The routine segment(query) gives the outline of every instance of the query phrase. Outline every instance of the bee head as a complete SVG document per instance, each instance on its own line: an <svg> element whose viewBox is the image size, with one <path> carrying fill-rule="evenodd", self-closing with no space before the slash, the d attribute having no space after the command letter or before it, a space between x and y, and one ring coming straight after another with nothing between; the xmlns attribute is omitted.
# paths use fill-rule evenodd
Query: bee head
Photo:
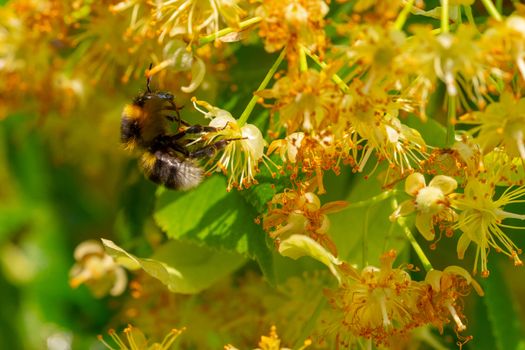
<svg viewBox="0 0 525 350"><path fill-rule="evenodd" d="M166 102L170 102L174 100L174 96L172 93L168 92L164 92L160 91L156 92L147 91L142 94L136 97L133 101L134 104L143 108L147 101Z"/></svg>
<svg viewBox="0 0 525 350"><path fill-rule="evenodd" d="M133 101L134 104L143 108L147 101L165 102L171 102L174 100L174 96L171 92L153 91L151 89L151 76L149 73L152 67L152 64L150 64L147 74L146 87L146 91L140 95L136 97Z"/></svg>

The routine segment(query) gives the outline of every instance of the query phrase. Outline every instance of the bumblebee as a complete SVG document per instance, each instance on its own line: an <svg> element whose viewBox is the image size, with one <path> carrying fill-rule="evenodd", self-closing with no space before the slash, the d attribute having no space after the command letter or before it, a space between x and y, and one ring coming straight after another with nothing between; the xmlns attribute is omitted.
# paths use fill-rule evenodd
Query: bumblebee
<svg viewBox="0 0 525 350"><path fill-rule="evenodd" d="M133 99L132 103L125 106L121 119L121 141L128 150L138 150L143 152L140 163L146 177L156 183L175 190L188 190L195 187L202 182L205 171L198 163L199 158L211 157L220 149L226 146L231 140L222 139L210 144L203 141L203 135L221 130L211 126L191 125L181 119L179 111L183 108L176 106L172 92L150 91L150 78L147 79L146 91ZM177 132L170 131L172 122L177 124Z"/></svg>

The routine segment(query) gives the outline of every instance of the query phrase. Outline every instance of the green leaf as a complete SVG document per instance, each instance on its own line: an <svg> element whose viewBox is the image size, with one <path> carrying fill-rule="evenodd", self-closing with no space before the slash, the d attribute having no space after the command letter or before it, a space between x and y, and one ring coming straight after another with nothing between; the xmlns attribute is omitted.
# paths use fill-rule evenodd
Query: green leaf
<svg viewBox="0 0 525 350"><path fill-rule="evenodd" d="M484 300L487 310L488 316L496 342L498 349L503 350L523 350L525 347L525 337L522 332L523 326L520 322L520 317L517 308L516 302L512 296L501 272L498 264L492 264L490 272L490 277L481 281L485 294Z"/></svg>
<svg viewBox="0 0 525 350"><path fill-rule="evenodd" d="M159 191L154 216L157 223L170 238L190 240L212 247L238 253L256 260L262 271L271 283L275 282L272 254L266 242L266 235L259 224L254 223L258 213L243 197L238 191L226 192L226 179L222 176L212 176L195 189L188 192L180 192L163 190Z"/></svg>
<svg viewBox="0 0 525 350"><path fill-rule="evenodd" d="M427 144L436 147L446 147L446 128L433 118L429 118L426 122L421 121L421 119L414 115L410 115L404 122L406 125L419 131L419 132Z"/></svg>
<svg viewBox="0 0 525 350"><path fill-rule="evenodd" d="M349 206L342 211L329 215L330 221L330 233L338 249L339 258L352 263L378 265L380 256L385 252L391 249L400 252L407 247L407 242L399 229L389 220L389 216L392 212L391 200L392 196L380 197L384 192L381 187L381 182L375 178L366 179L362 173L353 177L352 186L345 200L349 201ZM377 168L376 172L381 171Z"/></svg>
<svg viewBox="0 0 525 350"><path fill-rule="evenodd" d="M283 192L285 188L293 186L290 181L289 177L278 173L275 168L276 173L273 177L266 167L262 166L260 174L257 177L258 184L239 192L245 200L253 206L257 213L262 214L267 210L267 204L274 196L277 193ZM273 157L274 162L277 158Z"/></svg>
<svg viewBox="0 0 525 350"><path fill-rule="evenodd" d="M238 254L213 250L206 247L200 247L191 243L173 240L158 248L152 259L147 259L135 257L109 240L102 239L106 252L110 255L119 263L131 269L141 269L167 286L171 292L186 294L195 294L209 287L215 282L229 274L244 264L246 260Z"/></svg>

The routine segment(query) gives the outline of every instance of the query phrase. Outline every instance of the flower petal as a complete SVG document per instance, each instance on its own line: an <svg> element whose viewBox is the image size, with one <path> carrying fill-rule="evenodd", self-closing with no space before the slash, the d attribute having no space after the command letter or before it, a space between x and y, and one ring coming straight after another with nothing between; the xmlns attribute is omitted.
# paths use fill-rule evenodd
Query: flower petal
<svg viewBox="0 0 525 350"><path fill-rule="evenodd" d="M405 181L405 191L412 196L416 195L418 191L426 185L424 176L420 173L415 173L408 176Z"/></svg>
<svg viewBox="0 0 525 350"><path fill-rule="evenodd" d="M479 296L483 296L484 295L484 291L483 290L479 284L471 275L468 271L461 267L457 266L449 266L443 270L444 273L448 273L457 275L462 276L466 280L468 284L471 284L476 291Z"/></svg>
<svg viewBox="0 0 525 350"><path fill-rule="evenodd" d="M428 271L425 278L425 282L427 282L431 286L434 291L439 292L441 288L441 278L443 274L443 272L442 271L431 269L433 270Z"/></svg>
<svg viewBox="0 0 525 350"><path fill-rule="evenodd" d="M415 202L412 200L407 200L403 202L396 208L396 209L389 217L390 221L394 221L398 218L402 216L406 216L415 211Z"/></svg>
<svg viewBox="0 0 525 350"><path fill-rule="evenodd" d="M418 213L416 217L416 221L415 223L416 227L418 230L428 242L434 239L435 235L433 231L432 219L432 215L427 215L419 213Z"/></svg>
<svg viewBox="0 0 525 350"><path fill-rule="evenodd" d="M459 239L458 241L457 248L458 259L463 259L466 250L470 244L471 242L471 240L466 233L463 233Z"/></svg>
<svg viewBox="0 0 525 350"><path fill-rule="evenodd" d="M450 193L452 192L457 188L457 184L456 180L451 177L443 175L436 175L430 182L428 187L432 187L440 189L445 195Z"/></svg>
<svg viewBox="0 0 525 350"><path fill-rule="evenodd" d="M304 235L295 234L282 241L279 246L279 253L284 256L289 257L293 259L297 259L303 256L309 256L326 265L338 280L341 284L341 277L336 266L343 264L340 260L334 256L327 250L311 238Z"/></svg>

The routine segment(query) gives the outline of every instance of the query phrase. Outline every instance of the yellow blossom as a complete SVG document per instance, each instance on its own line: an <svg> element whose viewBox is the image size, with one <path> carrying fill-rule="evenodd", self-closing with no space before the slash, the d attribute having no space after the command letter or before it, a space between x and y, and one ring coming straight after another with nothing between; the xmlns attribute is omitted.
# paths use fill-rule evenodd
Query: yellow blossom
<svg viewBox="0 0 525 350"><path fill-rule="evenodd" d="M279 154L287 169L292 172L291 177L293 179L297 178L300 172L306 175L307 180L311 180L317 183L319 194L325 193L323 178L324 171L333 170L335 174L339 174L341 163L349 163L351 158L349 154L348 138L338 139L328 130L317 133L307 134L300 132L296 132L289 135L284 139L272 141L268 149L268 154L275 152Z"/></svg>
<svg viewBox="0 0 525 350"><path fill-rule="evenodd" d="M300 131L306 132L319 131L324 130L338 121L338 108L342 95L340 90L326 72L321 72L311 69L305 72L301 72L299 76L293 76L287 75L278 80L271 89L263 90L256 93L266 99L275 99L272 109L273 113L278 115L278 125L282 127L286 128L288 134Z"/></svg>
<svg viewBox="0 0 525 350"><path fill-rule="evenodd" d="M187 36L192 40L197 38L202 34L207 35L219 31L222 22L231 27L238 28L240 19L246 15L245 11L238 5L240 0L162 0L153 2L155 7L154 12L156 20L160 23L159 36L158 38L161 43L165 38L171 38L177 36Z"/></svg>
<svg viewBox="0 0 525 350"><path fill-rule="evenodd" d="M285 190L285 192L276 194L268 204L269 209L263 218L263 229L273 238L279 238L279 240L283 240L294 234L302 234L307 235L329 250L333 255L337 256L336 248L328 234L330 223L327 214L342 210L347 204L343 201L330 202L321 206L320 200L314 193L301 190Z"/></svg>
<svg viewBox="0 0 525 350"><path fill-rule="evenodd" d="M259 343L259 347L253 350L290 350L290 348L281 347L281 341L277 334L276 327L272 325L269 336L261 336L261 339ZM303 350L312 344L310 340L305 340L304 345L297 349L299 350ZM227 345L223 348L226 350L239 350L231 345Z"/></svg>
<svg viewBox="0 0 525 350"><path fill-rule="evenodd" d="M465 119L466 123L478 125L468 132L475 135L475 140L480 146L484 154L489 153L497 147L502 147L507 154L511 157L520 157L525 160L525 98L517 99L512 96L509 92L504 92L501 96L499 102L492 103L483 111L473 113L472 120Z"/></svg>
<svg viewBox="0 0 525 350"><path fill-rule="evenodd" d="M161 343L157 342L150 344L143 333L138 328L128 325L128 327L124 329L123 333L125 334L125 341L121 339L119 335L114 330L110 330L108 333L113 341L117 345L117 349L106 342L101 335L98 338L108 349L113 350L170 350L173 344L178 337L184 330L184 328L180 330L173 329L166 335Z"/></svg>
<svg viewBox="0 0 525 350"><path fill-rule="evenodd" d="M482 44L487 52L487 58L491 64L510 73L513 76L516 67L511 63L515 63L522 78L525 79L525 18L523 15L513 14L501 22L495 23L487 29L482 38Z"/></svg>
<svg viewBox="0 0 525 350"><path fill-rule="evenodd" d="M125 290L127 285L127 276L124 268L117 264L112 257L106 254L102 245L96 241L85 241L77 246L74 253L74 257L77 262L70 270L70 284L74 289L84 282L96 297L103 297L108 293L113 296L121 295Z"/></svg>
<svg viewBox="0 0 525 350"><path fill-rule="evenodd" d="M522 202L525 195L525 186L509 187L496 199L496 184L500 179L496 174L486 179L478 177L468 177L463 194L459 195L451 201L451 206L461 211L454 228L462 231L457 247L458 258L462 259L467 249L472 242L477 245L473 272L476 274L478 269L478 263L481 268L481 277L488 277L489 273L487 265L487 258L490 248L502 253L512 258L516 266L523 264L518 255L521 251L508 237L502 229L509 227L516 228L502 222L506 219L518 219L525 220L525 216L503 210L505 205Z"/></svg>
<svg viewBox="0 0 525 350"><path fill-rule="evenodd" d="M256 9L255 14L262 18L259 29L259 34L264 40L265 49L269 52L275 52L287 46L289 59L294 67L297 60L297 55L296 51L301 44L312 51L318 51L323 52L326 42L324 27L325 23L324 18L330 8L324 0L261 0L262 4Z"/></svg>
<svg viewBox="0 0 525 350"><path fill-rule="evenodd" d="M402 0L356 0L353 10L357 14L361 15L361 17L353 16L354 20L362 18L364 23L377 23L385 25L393 20L397 17L402 4Z"/></svg>
<svg viewBox="0 0 525 350"><path fill-rule="evenodd" d="M356 336L361 336L371 340L378 345L389 346L390 337L403 334L415 326L413 322L413 315L417 314L416 302L418 285L412 281L408 273L402 269L392 269L392 264L396 257L394 250L382 255L381 262L381 267L367 266L360 272L349 266L341 271L346 280L341 287L330 296L331 305L341 314L340 329L349 331Z"/></svg>
<svg viewBox="0 0 525 350"><path fill-rule="evenodd" d="M209 163L208 171L220 171L229 174L228 189L235 187L240 189L248 187L256 182L255 177L259 170L258 166L259 162L263 160L266 143L259 129L255 126L251 124L245 124L241 127L228 111L215 107L204 101L199 101L193 98L194 107L211 120L209 124L210 127L216 128L216 131L211 132L202 137L206 145L219 144L224 145L217 148L217 156L213 156ZM199 106L203 107L207 110L202 110Z"/></svg>
<svg viewBox="0 0 525 350"><path fill-rule="evenodd" d="M414 31L414 36L408 41L398 62L407 65L412 68L413 73L410 80L413 87L408 89L416 94L428 100L429 93L434 89L437 79L441 80L446 86L448 95L452 98L458 97L461 104L465 109L469 109L468 100L472 101L481 107L485 105L485 98L492 87L492 76L503 77L503 72L499 69L490 65L480 43L480 36L475 27L470 25L460 25L454 33L442 33L435 35L430 28L417 27Z"/></svg>
<svg viewBox="0 0 525 350"><path fill-rule="evenodd" d="M398 217L408 215L415 211L416 213L416 227L426 240L433 240L435 236L434 225L444 222L450 223L454 222L457 215L450 207L450 196L457 186L457 181L448 176L442 175L438 175L433 178L427 187L424 176L420 173L415 173L408 176L405 182L405 191L414 198L401 203L395 211L391 214L390 219L395 221Z"/></svg>
<svg viewBox="0 0 525 350"><path fill-rule="evenodd" d="M402 174L415 168L419 168L421 163L426 157L426 144L418 131L403 124L398 117L401 106L382 87L371 86L369 93L364 93L362 83L358 80L351 85L351 91L343 97L341 108L341 126L344 120L349 121L349 126L353 131L351 135L352 143L351 153L354 159L354 170L361 172L372 155L376 155L379 161L388 161L390 168L394 168Z"/></svg>
<svg viewBox="0 0 525 350"><path fill-rule="evenodd" d="M420 312L417 316L419 322L426 323L430 323L437 327L443 332L443 325L449 322L449 318L452 317L458 331L464 331L466 327L462 320L461 305L458 300L469 293L472 286L480 296L484 295L483 291L480 286L470 275L467 271L460 267L456 266L449 266L442 271L436 270L431 270L427 272L425 279L425 287L422 291L418 303L418 308Z"/></svg>
<svg viewBox="0 0 525 350"><path fill-rule="evenodd" d="M400 51L404 48L406 38L403 32L391 27L387 28L371 25L367 23L360 26L352 26L350 29L350 37L352 44L346 52L347 64L355 68L352 72L352 77L361 79L365 84L362 92L367 93L373 85L387 86L388 88L392 89L399 85L399 81L410 67L405 63L397 62L400 56Z"/></svg>

